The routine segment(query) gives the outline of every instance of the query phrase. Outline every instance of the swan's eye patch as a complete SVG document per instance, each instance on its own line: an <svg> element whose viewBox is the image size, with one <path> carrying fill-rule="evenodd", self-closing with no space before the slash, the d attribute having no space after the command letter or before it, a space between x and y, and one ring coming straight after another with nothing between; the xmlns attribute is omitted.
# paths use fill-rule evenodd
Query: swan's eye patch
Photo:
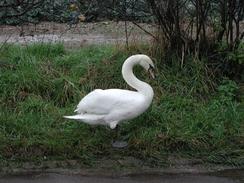
<svg viewBox="0 0 244 183"><path fill-rule="evenodd" d="M149 65L149 69L147 70L154 70L154 68L150 63Z"/></svg>

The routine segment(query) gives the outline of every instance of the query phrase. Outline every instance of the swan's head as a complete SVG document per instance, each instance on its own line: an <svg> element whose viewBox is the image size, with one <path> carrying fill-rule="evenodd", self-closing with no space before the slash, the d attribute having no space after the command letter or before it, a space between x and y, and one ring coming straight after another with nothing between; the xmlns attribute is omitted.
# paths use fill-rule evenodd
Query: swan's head
<svg viewBox="0 0 244 183"><path fill-rule="evenodd" d="M141 57L141 59L139 61L139 65L140 65L150 74L153 79L155 78L154 72L155 68L153 63L151 59L146 55L137 55Z"/></svg>

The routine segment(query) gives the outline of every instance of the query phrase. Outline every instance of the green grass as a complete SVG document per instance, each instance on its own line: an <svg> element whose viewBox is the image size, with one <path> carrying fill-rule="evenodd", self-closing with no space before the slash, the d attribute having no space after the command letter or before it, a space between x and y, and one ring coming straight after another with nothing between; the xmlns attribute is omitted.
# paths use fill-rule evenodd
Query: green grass
<svg viewBox="0 0 244 183"><path fill-rule="evenodd" d="M24 47L5 45L1 51L0 60L0 162L52 159L79 159L86 164L90 164L97 159L111 156L115 153L120 156L128 155L148 160L152 165L165 160L167 155L174 154L190 158L199 158L206 162L236 165L244 165L244 133L243 122L244 116L243 103L237 95L238 85L233 81L225 79L218 85L212 80L204 65L198 61L193 62L190 57L188 64L182 68L176 66L172 68L163 67L157 60L158 70L157 79L153 81L149 80L141 69L136 69L137 74L152 85L156 94L151 108L143 115L121 126L122 134L129 135L129 144L128 149L115 152L111 147L112 131L105 127L100 126L93 128L85 124L63 119L62 115L71 115L79 100L89 92L96 88L128 88L121 76L121 66L123 62L133 51L127 51L109 46L92 46L78 50L66 51L61 44L53 45L43 44Z"/></svg>

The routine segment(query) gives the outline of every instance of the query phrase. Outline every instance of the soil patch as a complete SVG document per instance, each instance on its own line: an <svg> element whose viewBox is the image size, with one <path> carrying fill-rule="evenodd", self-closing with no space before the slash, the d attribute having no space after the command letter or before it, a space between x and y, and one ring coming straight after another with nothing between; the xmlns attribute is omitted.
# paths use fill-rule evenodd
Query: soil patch
<svg viewBox="0 0 244 183"><path fill-rule="evenodd" d="M52 22L44 22L37 24L28 24L20 26L12 26L4 25L0 26L0 43L16 43L24 45L32 43L45 43L49 42L53 43L58 42L63 42L66 47L71 48L77 48L81 47L85 45L98 44L125 44L126 42L125 27L124 22L105 21L107 22L85 23L81 23L71 26L67 24L56 23ZM128 22L127 29L128 33L127 35L129 42L140 42L144 43L150 41L152 37L132 23ZM140 24L145 30L149 31L153 31L153 26L148 24Z"/></svg>

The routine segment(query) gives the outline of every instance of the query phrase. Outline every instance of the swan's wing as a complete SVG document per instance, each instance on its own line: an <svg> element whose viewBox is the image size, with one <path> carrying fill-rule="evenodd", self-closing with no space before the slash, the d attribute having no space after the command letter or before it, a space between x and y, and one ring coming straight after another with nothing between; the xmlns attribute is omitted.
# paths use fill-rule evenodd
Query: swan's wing
<svg viewBox="0 0 244 183"><path fill-rule="evenodd" d="M137 92L126 90L115 89L111 89L105 90L98 89L93 91L87 95L82 99L78 105L76 110L74 111L80 114L88 113L89 114L95 114L104 115L109 114L112 110L129 108L134 105L136 104L140 104L143 102L144 98L142 95Z"/></svg>

